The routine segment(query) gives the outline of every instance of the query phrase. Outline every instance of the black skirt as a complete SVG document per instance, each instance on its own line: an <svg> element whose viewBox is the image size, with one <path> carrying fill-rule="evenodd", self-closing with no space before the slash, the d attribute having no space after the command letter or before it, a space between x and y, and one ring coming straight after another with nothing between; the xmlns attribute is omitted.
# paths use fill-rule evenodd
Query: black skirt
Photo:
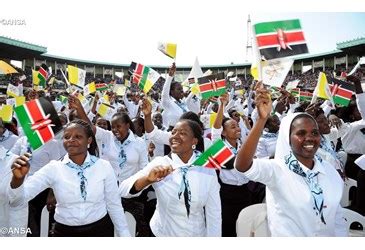
<svg viewBox="0 0 365 250"><path fill-rule="evenodd" d="M112 222L108 214L107 214L103 218L97 221L90 224L79 226L70 226L66 225L56 222L55 224L54 233L54 237L114 237L114 227Z"/></svg>

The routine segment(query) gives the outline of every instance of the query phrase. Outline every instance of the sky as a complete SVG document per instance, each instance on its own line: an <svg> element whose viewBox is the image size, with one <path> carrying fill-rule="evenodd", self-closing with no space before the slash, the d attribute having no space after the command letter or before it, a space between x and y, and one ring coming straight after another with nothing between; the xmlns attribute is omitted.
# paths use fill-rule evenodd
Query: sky
<svg viewBox="0 0 365 250"><path fill-rule="evenodd" d="M190 0L179 1L163 0L132 0L126 1L106 0L94 2L86 1L64 0L60 2L39 0L18 0L2 4L0 11L0 35L48 47L48 54L79 59L114 63L127 64L133 61L148 65L170 65L172 60L157 50L157 42L172 42L177 44L177 53L176 64L182 66L191 66L197 56L201 65L243 64L252 60L246 55L247 33L247 19L249 14L253 23L299 18L308 44L309 52L313 54L336 50L336 43L365 36L365 7L361 0L344 0L322 1L318 0L292 1L282 1L258 0L254 1L232 0L212 0L208 1ZM17 19L22 25L7 25L3 23L10 19Z"/></svg>

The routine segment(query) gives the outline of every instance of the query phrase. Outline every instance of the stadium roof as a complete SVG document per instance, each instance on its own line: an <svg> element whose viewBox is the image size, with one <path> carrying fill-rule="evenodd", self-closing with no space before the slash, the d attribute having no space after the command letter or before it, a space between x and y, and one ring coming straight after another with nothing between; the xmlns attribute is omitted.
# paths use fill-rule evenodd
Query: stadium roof
<svg viewBox="0 0 365 250"><path fill-rule="evenodd" d="M47 60L56 61L59 63L69 63L80 64L90 66L104 66L108 68L113 67L117 68L120 67L124 68L129 67L129 64L122 64L87 60L64 57L55 55L47 54L47 48L42 46L29 43L13 39L6 37L0 36L0 57L17 60L22 60L26 58L34 58L38 59L42 58ZM325 57L342 56L346 53L353 54L364 54L365 48L365 38L358 38L353 40L337 43L337 50L322 53L299 55L292 58L296 61L304 61L313 60L320 57ZM239 67L237 68L250 66L252 64L247 62L248 63L237 64L215 65L201 65L202 69L226 68ZM160 69L166 69L166 66L158 65L147 65L153 68ZM179 66L178 70L187 70L191 69L191 66Z"/></svg>
<svg viewBox="0 0 365 250"><path fill-rule="evenodd" d="M38 56L42 54L47 52L47 48L42 46L29 43L17 40L2 36L0 36L0 46L1 56L5 58L9 58L17 60L22 60L25 58L32 56Z"/></svg>
<svg viewBox="0 0 365 250"><path fill-rule="evenodd" d="M351 54L359 55L363 56L365 53L365 38L363 37L355 39L348 41L346 41L341 43L337 43L337 49L340 49L346 53Z"/></svg>

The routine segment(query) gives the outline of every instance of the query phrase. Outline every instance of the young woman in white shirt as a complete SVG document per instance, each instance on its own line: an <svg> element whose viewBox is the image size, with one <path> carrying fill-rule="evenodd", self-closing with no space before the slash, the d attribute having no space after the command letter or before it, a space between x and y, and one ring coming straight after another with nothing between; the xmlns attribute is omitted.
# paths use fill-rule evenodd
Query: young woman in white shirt
<svg viewBox="0 0 365 250"><path fill-rule="evenodd" d="M203 145L202 132L200 127L196 122L189 120L181 120L175 125L170 138L171 154L163 157L157 157L152 161L143 169L123 182L119 187L122 196L129 197L138 195L145 189L152 185L156 192L157 202L156 210L150 222L151 229L155 236L181 236L188 237L221 236L221 204L219 194L219 184L216 175L215 170L191 165L197 158L199 154L196 150L202 150Z"/></svg>
<svg viewBox="0 0 365 250"><path fill-rule="evenodd" d="M235 158L233 158L225 164L225 165L218 173L218 179L221 186L220 195L222 207L222 236L227 237L236 237L236 221L241 210L246 207L252 204L252 192L249 190L248 185L249 179L238 173L234 169L233 163ZM237 121L232 118L224 117L224 110L225 106L228 102L228 94L224 94L219 97L219 106L216 119L211 131L213 144L217 139L222 139L235 155L236 155L241 145L241 130Z"/></svg>
<svg viewBox="0 0 365 250"><path fill-rule="evenodd" d="M138 172L148 164L148 155L147 146L142 138L135 135L134 131L134 126L128 114L126 113L117 113L112 116L111 123L111 131L92 125L92 128L95 135L96 141L103 145L101 159L109 161L112 166L117 177L118 184ZM145 195L137 198L127 199L122 199L124 210L130 212L137 219L137 234L140 236L148 236L148 222L146 222L143 216L143 203L146 198ZM90 123L90 122L78 98L71 96L69 98L70 108L74 108L77 112L79 118Z"/></svg>
<svg viewBox="0 0 365 250"><path fill-rule="evenodd" d="M320 134L316 121L308 113L296 113L286 116L281 123L278 138L278 145L274 159L253 159L259 138L263 131L266 122L271 112L272 106L269 91L261 87L256 90L256 103L258 111L258 118L245 143L238 152L235 163L235 168L251 180L258 181L266 185L266 198L269 228L272 236L347 236L345 222L342 216L342 208L340 204L343 188L343 181L335 169L327 162L315 156L317 150L320 144Z"/></svg>
<svg viewBox="0 0 365 250"><path fill-rule="evenodd" d="M3 230L0 231L0 237L17 237L21 236L25 237L27 235L28 213L28 204L26 203L18 205L20 206L10 207L7 192L12 176L11 166L14 161L18 156L12 153L0 145L0 225Z"/></svg>
<svg viewBox="0 0 365 250"><path fill-rule="evenodd" d="M13 176L10 184L9 193L9 198L12 204L20 204L28 201L47 188L52 188L57 202L55 213L54 217L56 221L54 232L54 236L73 236L78 237L91 236L96 237L103 236L110 237L114 236L114 228L117 236L130 236L124 214L123 208L120 202L116 178L110 163L104 160L97 158L97 148L92 130L89 124L81 120L74 120L67 125L64 132L63 141L67 154L62 160L56 161L52 161L24 181L25 177L29 171L29 159L30 155L18 157L12 165L13 171Z"/></svg>

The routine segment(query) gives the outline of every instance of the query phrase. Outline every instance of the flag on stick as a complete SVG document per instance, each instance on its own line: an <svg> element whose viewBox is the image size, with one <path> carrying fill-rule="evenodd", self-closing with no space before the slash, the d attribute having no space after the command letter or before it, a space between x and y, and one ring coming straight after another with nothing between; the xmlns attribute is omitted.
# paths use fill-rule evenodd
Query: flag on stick
<svg viewBox="0 0 365 250"><path fill-rule="evenodd" d="M132 62L129 69L129 72L132 76L132 83L134 83L138 85L140 89L144 91L144 93L148 93L149 91L152 87L155 82L160 78L160 74L151 68L148 67L138 63Z"/></svg>
<svg viewBox="0 0 365 250"><path fill-rule="evenodd" d="M174 59L176 58L176 54L177 44L169 43L159 43L158 45L158 49L164 54L169 57Z"/></svg>
<svg viewBox="0 0 365 250"><path fill-rule="evenodd" d="M219 169L225 166L223 165L235 156L234 155L234 154L226 144L220 139L219 139L210 147L204 152L200 155L198 159L197 158L193 164L193 165L198 166L203 166L209 168L215 168Z"/></svg>
<svg viewBox="0 0 365 250"><path fill-rule="evenodd" d="M328 82L330 86L332 96L333 96L334 103L337 104L347 107L348 106L355 91L355 87L351 84L341 80L335 78L329 77L327 77Z"/></svg>
<svg viewBox="0 0 365 250"><path fill-rule="evenodd" d="M23 129L24 132L28 139L28 141L33 150L37 149L53 138L62 128L62 125L55 109L52 103L45 98L41 97L40 99L35 99L15 108L15 112Z"/></svg>
<svg viewBox="0 0 365 250"><path fill-rule="evenodd" d="M226 86L225 77L223 72L220 73L199 78L198 79L199 87L201 95L203 99L208 99L211 97L215 96L219 96L225 93L226 93Z"/></svg>
<svg viewBox="0 0 365 250"><path fill-rule="evenodd" d="M306 42L299 19L295 19L293 20L286 20L270 22L259 23L254 25L254 30L256 37L257 46L261 56L267 60L271 59L291 56L299 54L308 53L308 50Z"/></svg>

